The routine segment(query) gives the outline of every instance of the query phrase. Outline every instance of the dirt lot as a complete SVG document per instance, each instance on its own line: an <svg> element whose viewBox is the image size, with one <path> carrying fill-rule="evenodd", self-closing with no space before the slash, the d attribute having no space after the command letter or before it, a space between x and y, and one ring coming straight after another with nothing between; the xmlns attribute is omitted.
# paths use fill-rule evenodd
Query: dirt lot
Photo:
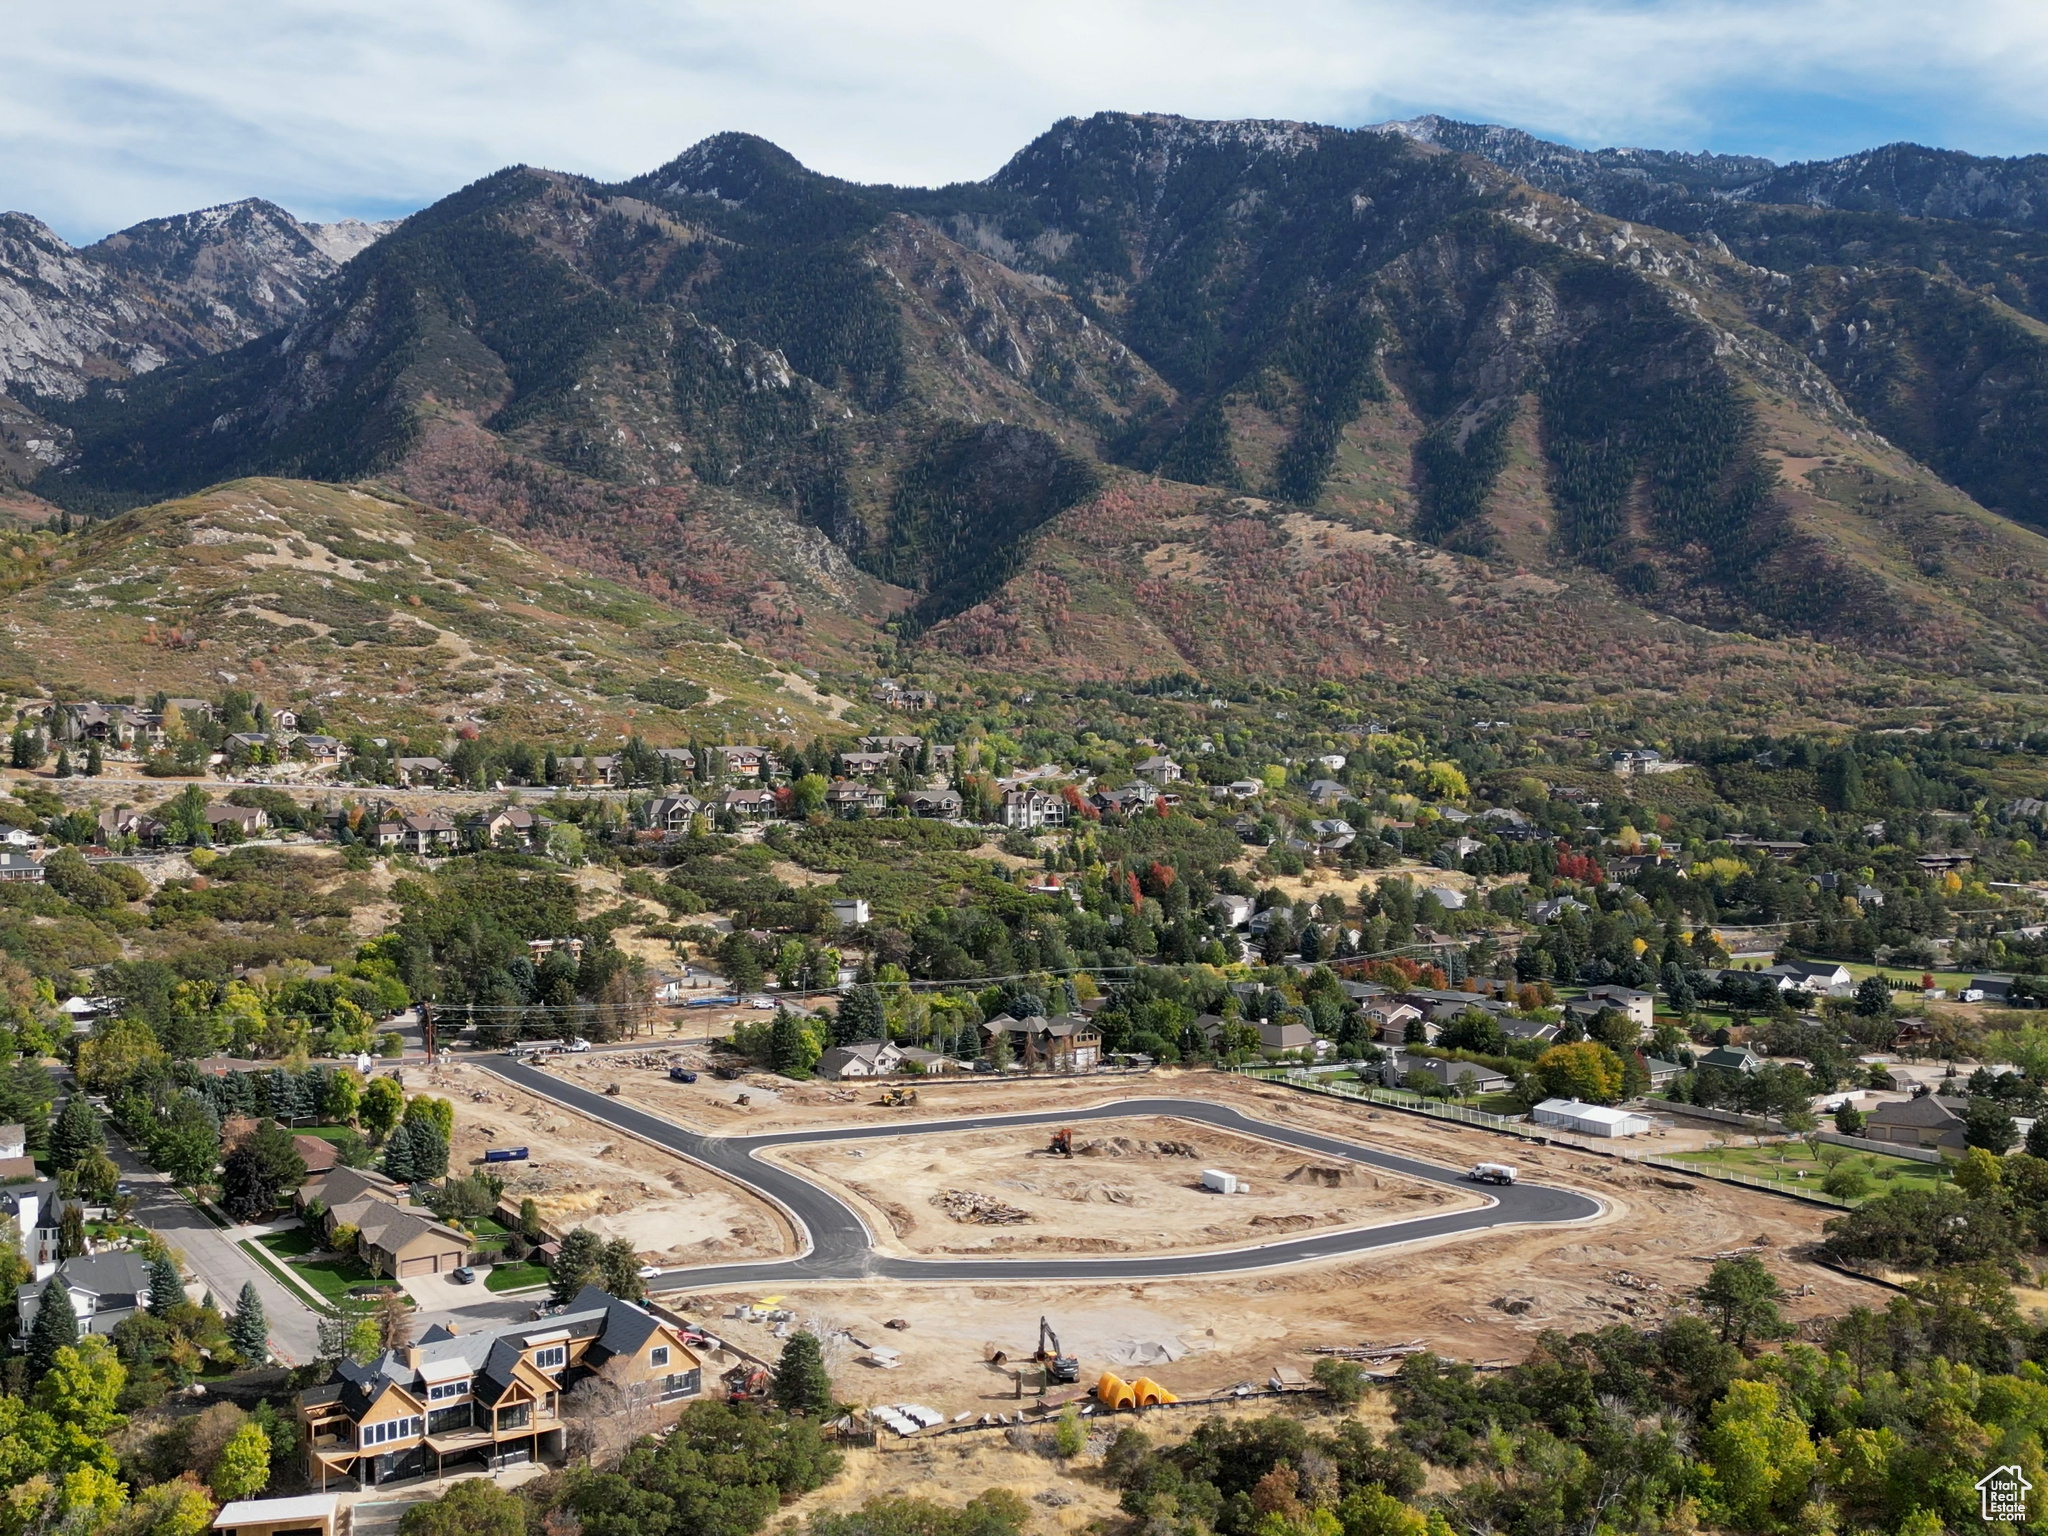
<svg viewBox="0 0 2048 1536"><path fill-rule="evenodd" d="M511 1200L534 1197L552 1228L584 1225L606 1237L627 1237L648 1261L667 1265L786 1255L796 1250L786 1222L770 1205L708 1170L536 1098L479 1069L459 1064L418 1076L408 1073L408 1089L449 1097L457 1111L450 1165L459 1171L494 1146L527 1145L531 1161L496 1166Z"/></svg>
<svg viewBox="0 0 2048 1536"><path fill-rule="evenodd" d="M1073 1159L1050 1154L1046 1127L995 1128L886 1144L825 1143L786 1149L769 1155L853 1197L886 1249L904 1254L1101 1253L1200 1251L1261 1242L1310 1229L1361 1226L1478 1205L1479 1196L1304 1154L1299 1150L1171 1117L1133 1117L1127 1120L1082 1122L1075 1130ZM1210 1168L1229 1171L1250 1184L1230 1196L1201 1188L1200 1172Z"/></svg>
<svg viewBox="0 0 2048 1536"><path fill-rule="evenodd" d="M984 1365L988 1345L1029 1354L1040 1312L1048 1313L1087 1375L1149 1353L1179 1356L1147 1368L1171 1390L1198 1392L1265 1380L1278 1363L1306 1369L1310 1345L1421 1340L1444 1354L1475 1361L1518 1359L1541 1329L1584 1330L1619 1322L1648 1325L1686 1304L1686 1294L1704 1279L1713 1256L1763 1241L1760 1254L1791 1293L1786 1314L1796 1322L1886 1300L1886 1293L1806 1263L1799 1255L1819 1234L1828 1211L1748 1190L1683 1178L1567 1147L1509 1143L1488 1132L1335 1102L1218 1074L1165 1073L1123 1084L1004 1084L1002 1108L1016 1110L1194 1091L1258 1114L1459 1166L1508 1152L1529 1177L1586 1190L1605 1202L1606 1213L1586 1225L1453 1236L1355 1258L1234 1278L1091 1285L928 1285L844 1283L783 1289L778 1303L815 1328L846 1335L829 1354L842 1398L868 1402L920 1401L950 1413L1015 1407L1013 1379ZM673 1117L722 1128L738 1115L748 1129L946 1115L993 1109L987 1084L926 1093L917 1111L886 1111L866 1102L833 1102L815 1085L784 1092L774 1104L691 1110L744 1084L675 1088L642 1084L635 1096ZM697 1298L696 1312L746 1348L772 1356L778 1346L769 1326L730 1318L737 1306L764 1298L734 1291ZM901 1350L896 1370L865 1363L854 1340Z"/></svg>

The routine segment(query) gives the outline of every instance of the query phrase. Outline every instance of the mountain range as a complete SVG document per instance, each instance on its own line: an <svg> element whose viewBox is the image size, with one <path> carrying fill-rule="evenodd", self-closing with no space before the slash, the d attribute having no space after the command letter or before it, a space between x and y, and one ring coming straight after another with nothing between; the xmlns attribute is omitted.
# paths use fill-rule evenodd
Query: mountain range
<svg viewBox="0 0 2048 1536"><path fill-rule="evenodd" d="M726 133L624 184L514 166L459 191L392 228L304 225L260 202L151 223L76 252L20 214L0 220L1 438L36 496L100 515L247 475L364 483L478 520L786 656L829 670L896 650L1012 673L1494 679L1569 699L1604 681L1781 708L1787 689L1872 707L1986 690L2038 693L2048 657L2048 156L2000 161L1900 145L1832 162L1782 167L1750 157L1570 149L1511 130L1431 118L1361 130L1107 113L1055 125L986 181L932 189L862 186L813 173L763 139Z"/></svg>

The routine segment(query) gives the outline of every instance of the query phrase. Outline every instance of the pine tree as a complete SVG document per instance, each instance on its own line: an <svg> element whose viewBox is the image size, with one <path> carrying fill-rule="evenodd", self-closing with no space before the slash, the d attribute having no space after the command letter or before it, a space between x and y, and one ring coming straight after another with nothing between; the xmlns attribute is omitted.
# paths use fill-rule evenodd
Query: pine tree
<svg viewBox="0 0 2048 1536"><path fill-rule="evenodd" d="M822 1417L830 1414L834 1406L831 1382L823 1361L820 1343L810 1332L801 1330L788 1337L774 1375L771 1394L775 1404L785 1412L795 1414L806 1413Z"/></svg>
<svg viewBox="0 0 2048 1536"><path fill-rule="evenodd" d="M84 773L89 777L100 777L103 772L103 752L96 739L88 744Z"/></svg>
<svg viewBox="0 0 2048 1536"><path fill-rule="evenodd" d="M174 1261L167 1255L159 1255L146 1261L150 1279L148 1308L151 1312L160 1316L186 1302L185 1289Z"/></svg>
<svg viewBox="0 0 2048 1536"><path fill-rule="evenodd" d="M601 1256L601 1284L607 1292L621 1300L638 1301L645 1297L645 1286L638 1273L640 1265L637 1253L629 1239L615 1238L606 1243Z"/></svg>
<svg viewBox="0 0 2048 1536"><path fill-rule="evenodd" d="M73 1170L90 1155L104 1148L104 1135L99 1114L84 1094L78 1092L69 1098L50 1131L49 1154L52 1167L59 1171Z"/></svg>
<svg viewBox="0 0 2048 1536"><path fill-rule="evenodd" d="M55 777L60 778L68 778L74 775L68 748L60 748L55 769Z"/></svg>
<svg viewBox="0 0 2048 1536"><path fill-rule="evenodd" d="M32 1382L39 1381L55 1367L58 1350L79 1344L78 1319L68 1291L61 1279L52 1277L45 1285L26 1343L27 1379Z"/></svg>
<svg viewBox="0 0 2048 1536"><path fill-rule="evenodd" d="M597 1234L583 1227L576 1227L563 1238L559 1252L550 1269L552 1299L558 1304L568 1303L586 1284L601 1282L603 1265L603 1243Z"/></svg>
<svg viewBox="0 0 2048 1536"><path fill-rule="evenodd" d="M402 1121L393 1131L385 1146L382 1171L393 1180L403 1183L410 1183L418 1176L415 1149L415 1123Z"/></svg>
<svg viewBox="0 0 2048 1536"><path fill-rule="evenodd" d="M268 1352L267 1320L260 1297L252 1281L245 1281L238 1297L236 1309L227 1326L228 1338L238 1354L251 1365L261 1365Z"/></svg>

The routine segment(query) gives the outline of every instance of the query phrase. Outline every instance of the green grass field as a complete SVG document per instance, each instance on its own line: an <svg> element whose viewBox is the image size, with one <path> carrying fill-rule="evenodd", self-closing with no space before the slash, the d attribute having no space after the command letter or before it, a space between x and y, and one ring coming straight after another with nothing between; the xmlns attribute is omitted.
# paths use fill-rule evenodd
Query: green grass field
<svg viewBox="0 0 2048 1536"><path fill-rule="evenodd" d="M1804 1143L1797 1140L1757 1147L1728 1146L1668 1154L1669 1160L1723 1169L1795 1188L1818 1192L1827 1167L1814 1158ZM1847 1160L1861 1165L1872 1177L1870 1196L1904 1188L1930 1189L1949 1180L1945 1165L1919 1163L1912 1160L1868 1153L1850 1153Z"/></svg>

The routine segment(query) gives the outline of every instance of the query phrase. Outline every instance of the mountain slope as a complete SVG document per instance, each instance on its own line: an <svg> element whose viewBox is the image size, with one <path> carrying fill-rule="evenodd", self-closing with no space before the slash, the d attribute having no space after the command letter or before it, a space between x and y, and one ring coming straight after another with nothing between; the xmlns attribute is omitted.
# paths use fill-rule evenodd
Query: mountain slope
<svg viewBox="0 0 2048 1536"><path fill-rule="evenodd" d="M1087 667L1401 674L1406 655L1485 674L1622 670L1644 636L1774 636L1754 665L1806 668L1813 643L1851 645L1905 673L1963 675L2035 689L2046 658L2040 490L2045 328L2031 316L2034 236L1967 224L1732 202L1778 173L1760 161L1616 151L1587 156L1496 130L1380 131L1108 113L1055 125L987 182L926 190L859 186L816 175L764 140L724 134L621 186L517 166L445 198L348 263L290 326L231 351L40 405L76 438L38 492L99 511L253 472L380 483L505 529L786 655L851 668L883 626L964 659L1073 654L1038 614L1081 614L1075 591L1125 626ZM1732 232L1665 230L1586 205L1646 185L1670 209L1736 210ZM1396 569L1441 558L1494 573L1417 587ZM1155 504L1183 531L1166 538L1116 509ZM1586 202L1537 187L1483 153L1580 190ZM1840 262L1851 243L1893 264Z"/></svg>
<svg viewBox="0 0 2048 1536"><path fill-rule="evenodd" d="M312 699L338 735L362 728L432 737L464 725L486 725L525 738L603 744L634 730L680 741L696 731L820 728L828 719L805 684L642 595L553 561L464 519L378 492L298 481L243 480L96 524L65 539L27 538L0 552L0 578L10 622L0 638L0 689L22 696L40 689L75 698L167 693L211 696L222 683L264 676L273 694Z"/></svg>
<svg viewBox="0 0 2048 1536"><path fill-rule="evenodd" d="M304 309L311 292L351 257L394 226L347 221L330 225L306 224L269 202L254 199L135 225L84 249L75 249L38 221L21 213L0 214L0 388L74 399L92 379L122 379L177 359L203 356L249 341L290 321Z"/></svg>

